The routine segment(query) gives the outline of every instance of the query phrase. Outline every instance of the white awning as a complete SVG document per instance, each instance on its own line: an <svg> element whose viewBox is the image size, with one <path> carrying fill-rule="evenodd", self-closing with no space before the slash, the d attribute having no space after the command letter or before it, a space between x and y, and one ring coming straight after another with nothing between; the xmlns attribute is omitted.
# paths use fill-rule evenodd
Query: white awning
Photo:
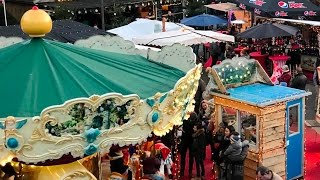
<svg viewBox="0 0 320 180"><path fill-rule="evenodd" d="M111 33L116 34L126 40L128 40L132 41L132 37L133 38L144 35L148 35L161 32L162 30L162 23L161 21L145 19L137 19L137 20L127 25L123 26L113 29L106 31ZM176 31L182 29L193 29L193 28L186 26L182 24L174 23L170 22L166 22L165 25L166 31Z"/></svg>
<svg viewBox="0 0 320 180"><path fill-rule="evenodd" d="M178 43L188 46L198 44L212 42L226 41L230 42L234 42L235 40L234 36L224 34L216 32L211 31L189 30L186 30L182 31L177 31L165 32L157 33L150 35L140 36L136 38L133 38L133 42L136 44L150 45L157 46L169 46Z"/></svg>
<svg viewBox="0 0 320 180"><path fill-rule="evenodd" d="M273 20L281 21L292 22L292 23L305 24L315 26L320 26L320 22L318 21L302 20L291 19L277 18L273 18Z"/></svg>
<svg viewBox="0 0 320 180"><path fill-rule="evenodd" d="M237 5L233 3L220 3L216 4L211 4L205 5L205 7L216 10L220 11L227 12L231 10L236 10L240 8L238 7L237 6Z"/></svg>

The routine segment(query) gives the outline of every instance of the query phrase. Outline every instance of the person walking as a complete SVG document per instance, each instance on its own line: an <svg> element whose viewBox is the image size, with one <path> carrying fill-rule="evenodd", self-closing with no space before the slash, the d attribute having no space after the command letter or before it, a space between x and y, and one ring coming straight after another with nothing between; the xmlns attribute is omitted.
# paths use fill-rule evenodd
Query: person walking
<svg viewBox="0 0 320 180"><path fill-rule="evenodd" d="M315 64L315 68L313 78L313 82L315 86L315 92L316 90L315 97L315 112L318 113L319 107L318 102L319 104L318 100L319 102L318 98L319 100L319 92L320 84L318 72L317 67L320 67L320 58L318 57Z"/></svg>
<svg viewBox="0 0 320 180"><path fill-rule="evenodd" d="M196 168L197 178L200 179L205 179L205 175L204 160L204 153L206 145L205 138L205 131L201 123L195 124L193 128L194 132L192 136L193 138L193 144L192 148L196 163ZM200 176L201 174L201 178Z"/></svg>
<svg viewBox="0 0 320 180"><path fill-rule="evenodd" d="M198 120L197 114L194 112L192 112L188 120L183 121L182 132L180 147L180 153L181 157L180 164L180 176L183 177L184 175L185 166L186 158L187 151L189 151L189 167L188 171L189 173L189 177L193 176L192 175L193 163L194 159L192 151L193 138L192 137L193 132L193 128L195 124Z"/></svg>
<svg viewBox="0 0 320 180"><path fill-rule="evenodd" d="M301 67L299 67L296 69L297 73L292 80L291 87L294 88L302 90L306 90L305 89L307 83L307 79L308 80L306 76L304 75Z"/></svg>

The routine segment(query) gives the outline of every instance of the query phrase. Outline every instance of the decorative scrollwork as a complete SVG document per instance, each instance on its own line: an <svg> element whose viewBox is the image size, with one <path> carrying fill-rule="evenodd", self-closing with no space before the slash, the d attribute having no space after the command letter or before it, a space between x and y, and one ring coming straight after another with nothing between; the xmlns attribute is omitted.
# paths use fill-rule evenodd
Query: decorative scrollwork
<svg viewBox="0 0 320 180"><path fill-rule="evenodd" d="M91 174L88 173L90 172L80 171L75 171L71 174L70 174L63 178L63 180L73 180L81 178L85 178L86 177L90 178L90 180L96 180L96 178L93 178Z"/></svg>

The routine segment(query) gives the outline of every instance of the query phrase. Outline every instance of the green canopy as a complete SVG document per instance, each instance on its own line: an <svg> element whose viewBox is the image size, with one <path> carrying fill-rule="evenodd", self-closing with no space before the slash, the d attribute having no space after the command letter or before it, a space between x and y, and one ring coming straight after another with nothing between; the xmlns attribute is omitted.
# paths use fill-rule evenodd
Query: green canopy
<svg viewBox="0 0 320 180"><path fill-rule="evenodd" d="M82 97L89 97L95 94L100 95L111 92L121 93L125 95L132 94L137 94L143 99L153 96L156 92L166 92L172 89L177 81L186 74L178 69L164 65L152 62L138 55L126 55L77 47L72 45L46 40L39 38L34 39L10 46L6 48L0 49L0 92L1 100L0 117L4 117L12 115L18 117L31 117L40 114L43 109L49 106L61 104L70 99Z"/></svg>

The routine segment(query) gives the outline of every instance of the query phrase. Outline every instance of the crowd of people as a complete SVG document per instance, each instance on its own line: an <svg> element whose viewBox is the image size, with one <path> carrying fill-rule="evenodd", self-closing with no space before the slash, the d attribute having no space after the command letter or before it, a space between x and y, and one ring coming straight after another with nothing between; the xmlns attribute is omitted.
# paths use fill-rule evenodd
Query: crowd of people
<svg viewBox="0 0 320 180"><path fill-rule="evenodd" d="M217 173L218 179L243 179L243 162L248 152L249 142L246 140L242 140L239 133L235 131L233 126L221 123L216 133L212 119L211 121L213 109L207 101L202 101L198 112L191 112L189 120L183 122L180 149L181 156L180 173L181 177L187 176L184 174L186 166L185 162L187 152L188 152L189 162L188 170L187 170L189 178L201 179L205 179L205 171L203 162L205 158L210 158L213 162L213 167ZM195 159L196 171L196 175L192 174L193 164ZM206 152L206 147L210 145L211 149L211 154L207 155Z"/></svg>

